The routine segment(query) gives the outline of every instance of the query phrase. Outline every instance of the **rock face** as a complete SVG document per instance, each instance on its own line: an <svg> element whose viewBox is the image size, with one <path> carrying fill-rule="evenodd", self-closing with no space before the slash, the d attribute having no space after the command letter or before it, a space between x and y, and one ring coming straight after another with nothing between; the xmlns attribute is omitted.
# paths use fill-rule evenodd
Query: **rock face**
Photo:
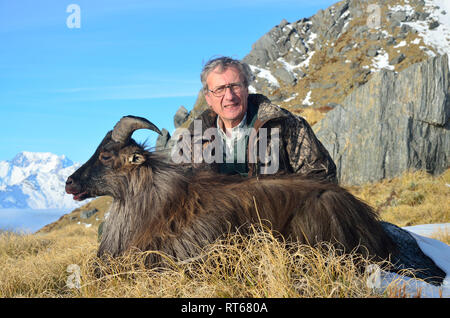
<svg viewBox="0 0 450 318"><path fill-rule="evenodd" d="M341 104L326 114L325 118L313 127L318 137L330 153L336 164L339 182L345 184L360 184L394 177L409 169L422 169L432 173L442 173L450 164L450 104L448 55L434 57L422 63L418 63L399 73L383 70L373 76L369 82L353 91Z"/></svg>

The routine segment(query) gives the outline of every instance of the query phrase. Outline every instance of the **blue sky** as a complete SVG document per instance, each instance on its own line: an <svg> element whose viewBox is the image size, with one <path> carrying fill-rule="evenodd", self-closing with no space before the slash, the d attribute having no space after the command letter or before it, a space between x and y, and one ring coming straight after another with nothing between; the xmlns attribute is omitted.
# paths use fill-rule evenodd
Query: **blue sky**
<svg viewBox="0 0 450 318"><path fill-rule="evenodd" d="M173 116L181 104L191 110L201 86L199 76L204 63L213 56L228 55L240 59L250 52L252 44L284 18L290 22L312 15L336 2L332 0L229 0L225 1L137 0L53 0L0 0L0 161L12 159L19 151L50 152L60 155L64 154L74 161L82 163L88 159L105 134L122 116L130 114L148 118L158 126L173 131ZM80 6L80 28L68 28L66 22L70 14L66 10L71 3ZM156 133L140 130L134 136L139 140L148 139L150 144L154 144Z"/></svg>

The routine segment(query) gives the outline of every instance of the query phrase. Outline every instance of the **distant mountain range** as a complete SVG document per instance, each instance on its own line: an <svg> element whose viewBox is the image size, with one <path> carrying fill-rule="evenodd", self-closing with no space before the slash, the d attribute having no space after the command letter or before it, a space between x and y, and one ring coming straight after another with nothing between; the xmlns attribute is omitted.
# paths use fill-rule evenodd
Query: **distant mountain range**
<svg viewBox="0 0 450 318"><path fill-rule="evenodd" d="M65 180L71 174L81 165L77 163L74 163L63 155L59 156L51 153L36 153L24 151L16 155L12 160L4 161L0 161L0 208L37 209L67 209L71 210L82 205L73 200L71 196L65 193Z"/></svg>

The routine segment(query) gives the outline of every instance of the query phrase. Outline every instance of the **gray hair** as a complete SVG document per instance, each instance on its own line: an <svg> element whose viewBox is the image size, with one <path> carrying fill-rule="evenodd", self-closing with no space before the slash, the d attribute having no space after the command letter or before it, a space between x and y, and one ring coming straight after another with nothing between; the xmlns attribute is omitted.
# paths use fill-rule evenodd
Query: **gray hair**
<svg viewBox="0 0 450 318"><path fill-rule="evenodd" d="M203 88L203 92L206 94L208 92L208 88L206 80L211 71L212 71L218 67L220 71L224 71L230 67L235 67L240 73L243 79L243 83L247 88L252 81L253 81L254 77L250 68L247 64L238 60L228 57L223 56L209 60L204 66L200 76Z"/></svg>

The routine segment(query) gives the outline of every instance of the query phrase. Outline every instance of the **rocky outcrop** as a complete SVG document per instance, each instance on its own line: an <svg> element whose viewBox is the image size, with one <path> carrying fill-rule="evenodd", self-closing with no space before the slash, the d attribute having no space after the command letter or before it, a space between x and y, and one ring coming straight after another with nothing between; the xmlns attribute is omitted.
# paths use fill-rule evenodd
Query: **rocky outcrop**
<svg viewBox="0 0 450 318"><path fill-rule="evenodd" d="M179 106L181 107L179 108L174 116L174 124L175 128L177 128L181 126L187 119L189 115L189 113L187 109L183 106Z"/></svg>
<svg viewBox="0 0 450 318"><path fill-rule="evenodd" d="M171 137L169 131L168 133L167 129L163 128L161 131L161 135L158 135L156 142L155 150L159 151L164 149L167 148L168 144L169 141Z"/></svg>
<svg viewBox="0 0 450 318"><path fill-rule="evenodd" d="M360 184L397 176L406 170L422 169L432 173L441 173L450 166L450 107L448 55L434 57L424 62L416 64L397 74L391 71L383 70L373 76L369 82L353 91L342 103L331 111L317 124L313 127L318 137L329 151L337 166L337 174L340 184Z"/></svg>

